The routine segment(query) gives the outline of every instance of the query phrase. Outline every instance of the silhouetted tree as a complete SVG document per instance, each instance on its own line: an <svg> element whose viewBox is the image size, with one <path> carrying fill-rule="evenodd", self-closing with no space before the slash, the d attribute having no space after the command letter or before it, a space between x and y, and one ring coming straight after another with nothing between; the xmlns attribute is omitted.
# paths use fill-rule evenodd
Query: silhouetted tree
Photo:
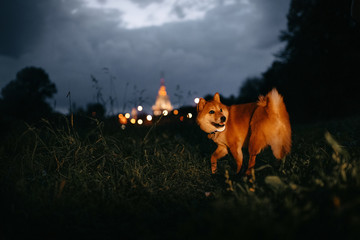
<svg viewBox="0 0 360 240"><path fill-rule="evenodd" d="M16 79L11 81L2 89L1 93L3 98L1 102L2 113L9 115L16 118L28 121L34 121L38 120L42 117L47 116L53 111L50 106L46 101L46 99L52 98L57 91L55 84L51 82L47 73L43 69L34 67L26 67L17 73Z"/></svg>
<svg viewBox="0 0 360 240"><path fill-rule="evenodd" d="M277 59L268 70L262 74L262 78L258 83L260 92L264 94L272 88L277 87L284 96L291 114L297 119L303 118L323 118L351 114L360 110L356 96L360 88L359 81L360 76L358 71L360 55L360 31L354 20L350 17L351 9L351 0L340 1L336 0L292 0L287 18L287 30L281 33L280 39L286 42L285 48L277 55Z"/></svg>

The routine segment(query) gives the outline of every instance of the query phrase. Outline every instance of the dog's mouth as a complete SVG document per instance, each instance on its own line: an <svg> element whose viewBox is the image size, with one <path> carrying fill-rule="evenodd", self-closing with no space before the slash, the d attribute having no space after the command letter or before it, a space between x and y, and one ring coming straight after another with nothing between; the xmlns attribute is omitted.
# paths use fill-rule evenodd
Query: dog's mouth
<svg viewBox="0 0 360 240"><path fill-rule="evenodd" d="M217 128L221 128L225 126L225 123L216 123L214 122L211 124Z"/></svg>

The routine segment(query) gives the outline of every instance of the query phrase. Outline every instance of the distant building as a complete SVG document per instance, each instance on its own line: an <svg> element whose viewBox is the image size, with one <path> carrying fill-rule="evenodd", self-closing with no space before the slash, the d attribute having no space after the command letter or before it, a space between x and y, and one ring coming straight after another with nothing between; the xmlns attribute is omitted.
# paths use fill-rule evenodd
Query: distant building
<svg viewBox="0 0 360 240"><path fill-rule="evenodd" d="M172 106L169 98L166 91L165 82L163 75L162 73L161 81L161 85L159 90L158 93L155 104L152 106L153 114L156 116L158 116L162 114L164 110L167 110L169 112L173 110L173 106Z"/></svg>

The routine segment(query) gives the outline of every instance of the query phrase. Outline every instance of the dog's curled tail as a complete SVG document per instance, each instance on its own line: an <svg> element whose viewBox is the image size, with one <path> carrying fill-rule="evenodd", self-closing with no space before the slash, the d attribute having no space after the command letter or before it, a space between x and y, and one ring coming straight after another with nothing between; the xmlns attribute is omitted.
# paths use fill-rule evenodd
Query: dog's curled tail
<svg viewBox="0 0 360 240"><path fill-rule="evenodd" d="M266 125L264 133L267 142L271 147L274 155L277 159L281 159L289 153L291 149L291 129L288 112L287 111L282 97L274 87L266 96L260 96L257 105L265 108L264 109L268 117L266 121Z"/></svg>

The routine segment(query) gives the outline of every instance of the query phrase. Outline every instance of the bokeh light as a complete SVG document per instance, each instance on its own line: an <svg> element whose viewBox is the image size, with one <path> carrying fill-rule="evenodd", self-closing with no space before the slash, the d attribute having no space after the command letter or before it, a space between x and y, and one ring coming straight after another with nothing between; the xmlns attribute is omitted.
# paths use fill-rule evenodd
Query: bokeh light
<svg viewBox="0 0 360 240"><path fill-rule="evenodd" d="M118 116L120 124L124 125L127 124L127 119L123 114L119 114Z"/></svg>

